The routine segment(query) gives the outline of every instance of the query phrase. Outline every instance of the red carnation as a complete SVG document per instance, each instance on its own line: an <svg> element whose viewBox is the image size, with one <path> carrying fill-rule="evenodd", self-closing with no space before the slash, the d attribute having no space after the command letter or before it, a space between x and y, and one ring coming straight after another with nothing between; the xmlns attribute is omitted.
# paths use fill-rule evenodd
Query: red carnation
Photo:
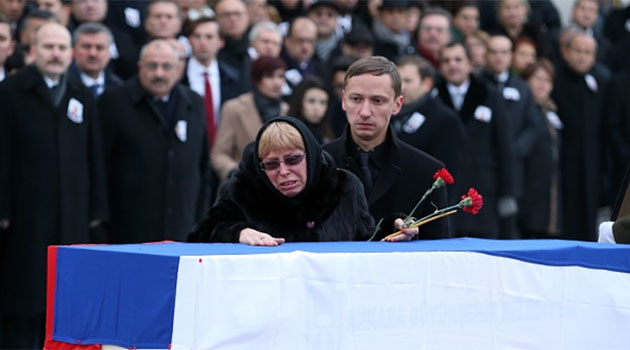
<svg viewBox="0 0 630 350"><path fill-rule="evenodd" d="M477 214L483 205L483 198L474 188L470 188L467 194L461 197L463 206L462 208L463 210L472 214Z"/></svg>
<svg viewBox="0 0 630 350"><path fill-rule="evenodd" d="M433 175L433 179L436 180L441 177L445 184L449 185L454 183L454 180L452 176L446 168L441 168Z"/></svg>

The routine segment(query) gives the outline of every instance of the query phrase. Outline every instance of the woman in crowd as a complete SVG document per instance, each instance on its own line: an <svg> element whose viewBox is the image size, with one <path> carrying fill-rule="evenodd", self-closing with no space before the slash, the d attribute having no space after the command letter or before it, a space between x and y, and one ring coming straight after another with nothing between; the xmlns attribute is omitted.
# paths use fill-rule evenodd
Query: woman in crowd
<svg viewBox="0 0 630 350"><path fill-rule="evenodd" d="M512 69L517 75L521 76L522 72L530 65L536 62L537 58L537 49L536 44L531 38L527 37L519 37L514 43L512 61Z"/></svg>
<svg viewBox="0 0 630 350"><path fill-rule="evenodd" d="M476 30L465 36L465 44L469 47L471 55L471 60L473 65L473 69L475 73L480 73L486 66L487 42L489 35L485 32L481 30Z"/></svg>
<svg viewBox="0 0 630 350"><path fill-rule="evenodd" d="M258 131L263 123L277 116L286 114L289 105L282 101L282 88L285 83L285 64L279 57L261 56L252 63L251 70L251 76L254 87L252 92L248 92L226 102L222 108L220 122L216 137L211 153L211 163L223 183L237 167L245 146L254 140Z"/></svg>
<svg viewBox="0 0 630 350"><path fill-rule="evenodd" d="M546 59L542 59L527 67L522 74L531 89L536 104L538 137L533 150L524 161L524 188L522 197L519 204L519 225L524 238L543 238L558 237L560 230L560 171L560 132L562 128L562 123L556 113L556 106L550 96L553 86L555 72L552 63Z"/></svg>
<svg viewBox="0 0 630 350"><path fill-rule="evenodd" d="M303 123L291 117L280 117L267 122L260 130L255 141L246 147L238 170L221 188L218 201L208 212L206 218L190 236L188 241L203 242L238 242L253 245L275 246L284 242L368 240L374 230L374 222L369 213L360 180L348 171L336 167L330 155L322 150L318 142ZM395 240L410 239L418 230L413 228Z"/></svg>
<svg viewBox="0 0 630 350"><path fill-rule="evenodd" d="M307 76L302 81L294 90L289 103L289 110L288 114L303 122L313 134L320 144L330 141L335 138L330 122L329 113L329 94L324 83L319 78L312 76Z"/></svg>

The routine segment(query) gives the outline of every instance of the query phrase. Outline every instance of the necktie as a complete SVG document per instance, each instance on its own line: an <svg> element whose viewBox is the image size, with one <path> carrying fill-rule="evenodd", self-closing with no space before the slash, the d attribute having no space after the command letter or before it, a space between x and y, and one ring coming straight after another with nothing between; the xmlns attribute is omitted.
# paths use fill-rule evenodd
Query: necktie
<svg viewBox="0 0 630 350"><path fill-rule="evenodd" d="M92 93L94 98L98 97L99 96L99 92L100 84L96 83L92 85L91 84L90 89Z"/></svg>
<svg viewBox="0 0 630 350"><path fill-rule="evenodd" d="M373 181L371 172L369 166L369 155L367 152L359 151L359 158L361 170L363 177L363 182L365 190L366 195L370 193L373 185Z"/></svg>
<svg viewBox="0 0 630 350"><path fill-rule="evenodd" d="M460 90L456 90L452 95L452 99L453 105L456 111L460 111L463 103L464 97L464 96Z"/></svg>
<svg viewBox="0 0 630 350"><path fill-rule="evenodd" d="M212 92L208 72L203 72L205 84L204 100L206 111L207 125L208 139L208 143L209 147L212 147L214 141L216 129L214 114L213 101Z"/></svg>

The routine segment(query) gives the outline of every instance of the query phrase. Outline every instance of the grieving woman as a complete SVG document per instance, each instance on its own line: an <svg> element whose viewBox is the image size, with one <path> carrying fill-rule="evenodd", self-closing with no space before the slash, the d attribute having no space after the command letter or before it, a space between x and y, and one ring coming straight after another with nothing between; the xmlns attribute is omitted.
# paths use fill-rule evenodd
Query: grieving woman
<svg viewBox="0 0 630 350"><path fill-rule="evenodd" d="M367 240L374 232L374 219L370 216L360 180L350 172L336 168L330 155L322 150L317 140L303 123L291 117L278 117L264 124L253 143L246 147L238 169L221 188L218 201L207 213L206 217L189 237L189 241L202 242L238 242L254 245L274 246L286 242Z"/></svg>

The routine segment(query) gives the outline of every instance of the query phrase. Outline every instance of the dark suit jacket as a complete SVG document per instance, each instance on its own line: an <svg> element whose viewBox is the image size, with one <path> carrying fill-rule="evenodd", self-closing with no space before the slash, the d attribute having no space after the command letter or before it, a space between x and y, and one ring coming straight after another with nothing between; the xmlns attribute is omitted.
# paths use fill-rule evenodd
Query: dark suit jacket
<svg viewBox="0 0 630 350"><path fill-rule="evenodd" d="M240 72L231 66L218 59L220 81L221 97L221 106L228 100L235 98L245 92L240 81ZM180 83L190 88L190 83L187 74L188 60L187 65Z"/></svg>
<svg viewBox="0 0 630 350"><path fill-rule="evenodd" d="M89 90L71 76L67 76L67 87L59 106L55 108L42 76L34 66L29 66L0 83L0 219L10 219L9 232L3 232L4 245L0 254L0 310L10 313L30 314L45 312L46 260L46 247L55 244L90 243L89 230L90 220L107 220L107 207L100 132L95 103ZM68 116L70 112L74 113L73 122Z"/></svg>
<svg viewBox="0 0 630 350"><path fill-rule="evenodd" d="M387 226L391 226L395 217L403 217L406 213L410 212L424 193L433 183L433 174L445 165L432 157L399 140L390 129L387 141L387 157L380 174L376 179L372 191L366 195L370 212L377 223L382 217L384 220L384 235L394 231L387 231ZM332 155L338 167L346 169L355 174L360 174L360 167L350 156L349 148L351 145L348 127L343 136L324 146L324 149ZM446 238L450 236L450 227L448 219L441 219L420 227L419 239L429 239ZM442 187L434 192L421 206L413 216L420 218L434 211L433 203L440 208L447 207L446 188ZM380 240L383 236L374 238Z"/></svg>
<svg viewBox="0 0 630 350"><path fill-rule="evenodd" d="M104 76L105 83L105 87L104 91L116 87L123 85L123 80L117 75L107 68L105 70L105 78ZM80 76L80 72L76 64L77 63L72 63L68 71L71 74L80 82L82 82Z"/></svg>
<svg viewBox="0 0 630 350"><path fill-rule="evenodd" d="M189 89L178 84L174 88L175 92L172 98L176 99L175 114L171 126L166 123L161 111L142 87L138 78L133 78L121 87L106 91L98 101L103 118L103 136L111 211L110 234L113 243L133 243L168 239L184 240L197 220L201 218L208 205L208 171L209 161L204 107L201 98Z"/></svg>
<svg viewBox="0 0 630 350"><path fill-rule="evenodd" d="M455 216L456 234L462 236L476 236L490 238L498 238L499 232L499 216L498 205L499 199L507 199L514 200L513 179L513 152L510 140L511 135L503 103L501 99L493 88L489 87L476 77L470 76L471 83L459 114L465 126L468 137L464 150L459 179L455 182L455 187L458 193L466 193L470 187L474 187L484 198L484 206L478 215L459 215ZM439 96L446 105L453 108L453 104L445 82L441 81L436 86L439 92ZM485 107L491 111L491 116L487 122L475 118L480 106Z"/></svg>
<svg viewBox="0 0 630 350"><path fill-rule="evenodd" d="M527 84L519 77L512 74L511 73L503 88L499 90L499 84L492 73L485 71L481 77L491 86L498 89L497 91L504 102L507 117L511 132L511 140L513 145L514 155L514 170L515 194L518 198L523 192L523 161L533 149L537 137L536 116L537 112L533 97Z"/></svg>
<svg viewBox="0 0 630 350"><path fill-rule="evenodd" d="M440 99L427 94L414 103L405 106L397 115L393 116L390 122L392 127L399 139L434 157L444 163L446 167L456 180L459 178L460 166L460 161L465 143L466 133L460 117L454 111L443 104ZM460 194L454 191L449 191L449 203L459 200Z"/></svg>

